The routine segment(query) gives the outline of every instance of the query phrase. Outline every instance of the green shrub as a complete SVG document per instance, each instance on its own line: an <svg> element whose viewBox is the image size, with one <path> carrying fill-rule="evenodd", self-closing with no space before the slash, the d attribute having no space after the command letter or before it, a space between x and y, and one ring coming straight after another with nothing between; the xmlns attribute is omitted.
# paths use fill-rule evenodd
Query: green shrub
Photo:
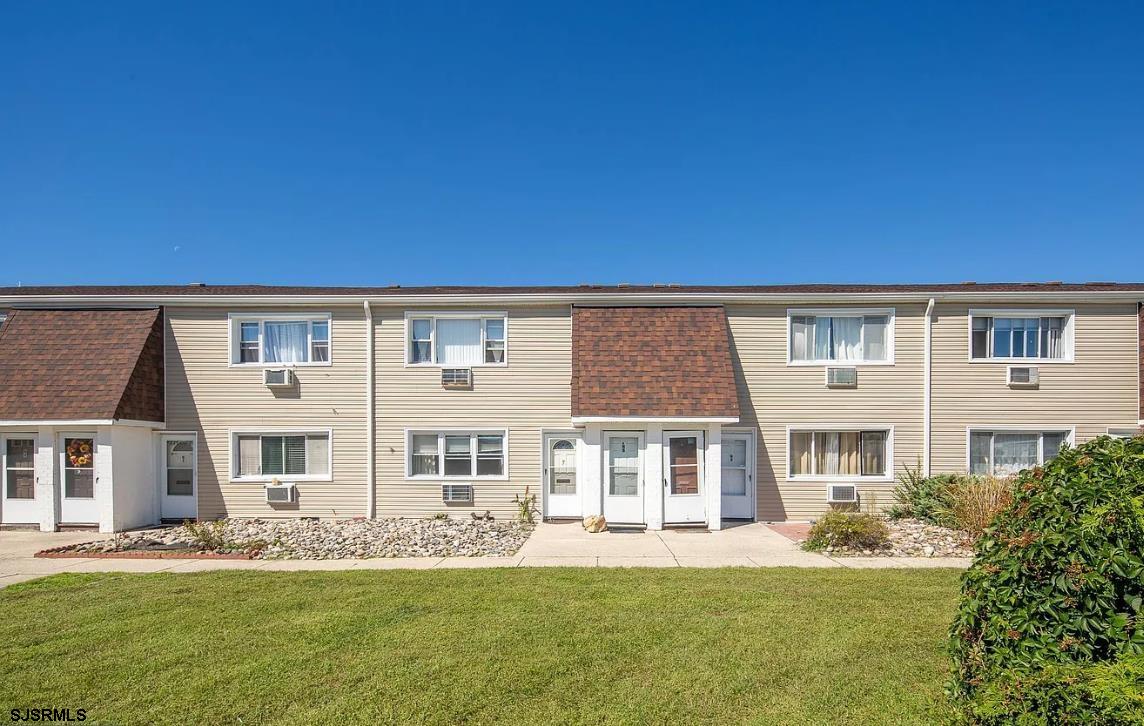
<svg viewBox="0 0 1144 726"><path fill-rule="evenodd" d="M889 533L888 529L882 520L870 514L860 513L849 514L840 512L829 512L822 517L813 525L803 546L806 550L819 551L828 548L846 548L864 550L881 548L887 544Z"/></svg>
<svg viewBox="0 0 1144 726"><path fill-rule="evenodd" d="M1009 670L977 690L963 712L963 720L986 726L1009 724L1081 724L1101 726L1117 726L1144 723L1144 658L1132 657L1118 661L1083 665L1051 665L1032 674Z"/></svg>
<svg viewBox="0 0 1144 726"><path fill-rule="evenodd" d="M985 476L970 476L962 474L944 474L923 478L919 468L906 468L899 476L894 492L895 504L890 510L890 516L896 518L911 517L941 526L965 531L974 537L979 536L997 514L1011 502L1014 480Z"/></svg>
<svg viewBox="0 0 1144 726"><path fill-rule="evenodd" d="M962 579L962 600L950 635L955 673L948 690L964 712L991 692L1001 693L1008 681L1034 675L1051 666L1103 662L1144 654L1144 622L1140 616L1144 597L1144 437L1128 440L1101 437L1074 449L1068 447L1047 465L1019 473L1013 500L976 543L976 559ZM1058 672L1050 670L1044 677L1053 680Z"/></svg>

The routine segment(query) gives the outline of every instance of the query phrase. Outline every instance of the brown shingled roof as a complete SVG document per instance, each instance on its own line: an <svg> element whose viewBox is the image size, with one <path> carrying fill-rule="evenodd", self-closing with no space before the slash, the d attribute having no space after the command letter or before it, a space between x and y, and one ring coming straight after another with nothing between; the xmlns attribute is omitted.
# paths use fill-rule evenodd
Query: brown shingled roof
<svg viewBox="0 0 1144 726"><path fill-rule="evenodd" d="M164 421L162 316L159 309L140 310L13 310L0 332L0 420L62 420L115 419Z"/></svg>
<svg viewBox="0 0 1144 726"><path fill-rule="evenodd" d="M739 417L739 408L725 312L721 307L577 307L573 309L572 413L574 417L604 416L677 417Z"/></svg>

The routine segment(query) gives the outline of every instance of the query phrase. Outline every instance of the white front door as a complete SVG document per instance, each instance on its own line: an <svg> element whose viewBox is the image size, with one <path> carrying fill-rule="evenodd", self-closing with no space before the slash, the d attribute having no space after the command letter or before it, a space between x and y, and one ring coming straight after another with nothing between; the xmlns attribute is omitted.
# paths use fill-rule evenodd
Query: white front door
<svg viewBox="0 0 1144 726"><path fill-rule="evenodd" d="M702 523L706 521L704 495L702 458L704 449L702 432L696 431L665 432L663 446L664 460L663 465L665 489L664 494L664 523Z"/></svg>
<svg viewBox="0 0 1144 726"><path fill-rule="evenodd" d="M753 435L746 433L731 433L723 432L721 442L721 501L722 519L751 519L755 518Z"/></svg>
<svg viewBox="0 0 1144 726"><path fill-rule="evenodd" d="M607 432L605 436L604 489L603 513L607 522L619 524L645 524L644 505L643 462L644 437L642 432Z"/></svg>
<svg viewBox="0 0 1144 726"><path fill-rule="evenodd" d="M543 491L543 513L545 518L579 518L583 515L578 478L579 444L580 434L546 434L544 438L545 453Z"/></svg>
<svg viewBox="0 0 1144 726"><path fill-rule="evenodd" d="M30 524L39 522L39 517L35 489L35 461L36 439L35 434L5 434L0 439L0 484L2 484L2 501L0 501L0 521L6 524Z"/></svg>
<svg viewBox="0 0 1144 726"><path fill-rule="evenodd" d="M95 438L93 434L65 434L60 437L60 465L62 484L62 493L60 509L60 523L65 524L95 524L99 522L98 510L95 495Z"/></svg>
<svg viewBox="0 0 1144 726"><path fill-rule="evenodd" d="M192 435L164 435L160 437L159 477L161 512L161 519L196 519L197 513L196 437Z"/></svg>

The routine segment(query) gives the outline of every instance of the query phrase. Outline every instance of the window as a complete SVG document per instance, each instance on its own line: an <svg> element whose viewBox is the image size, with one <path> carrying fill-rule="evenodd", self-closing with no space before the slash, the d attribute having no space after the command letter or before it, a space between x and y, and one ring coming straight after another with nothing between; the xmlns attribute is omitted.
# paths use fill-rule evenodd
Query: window
<svg viewBox="0 0 1144 726"><path fill-rule="evenodd" d="M972 430L969 437L969 473L976 475L1008 476L1051 460L1070 439L1070 431L992 431Z"/></svg>
<svg viewBox="0 0 1144 726"><path fill-rule="evenodd" d="M1140 428L1118 428L1110 427L1107 431L1108 435L1115 438L1121 438L1130 439L1144 434L1144 430Z"/></svg>
<svg viewBox="0 0 1144 726"><path fill-rule="evenodd" d="M503 478L507 470L505 445L506 435L505 431L475 432L410 432L408 436L408 478L466 478Z"/></svg>
<svg viewBox="0 0 1144 726"><path fill-rule="evenodd" d="M411 314L407 319L407 365L431 365L462 368L486 365L504 365L506 361L507 339L507 319L503 314L491 315L429 315Z"/></svg>
<svg viewBox="0 0 1144 726"><path fill-rule="evenodd" d="M611 436L608 441L608 476L609 496L639 496L639 438L635 436Z"/></svg>
<svg viewBox="0 0 1144 726"><path fill-rule="evenodd" d="M10 500L21 499L35 499L34 489L35 473L34 467L35 443L34 438L9 438L4 441L4 465L5 497Z"/></svg>
<svg viewBox="0 0 1144 726"><path fill-rule="evenodd" d="M790 453L789 474L791 478L827 477L836 478L861 477L886 477L890 476L889 429L870 430L791 430L790 435Z"/></svg>
<svg viewBox="0 0 1144 726"><path fill-rule="evenodd" d="M292 432L288 433L239 433L235 435L234 445L236 468L235 477L241 479L267 480L273 478L328 480L330 475L330 434L326 432Z"/></svg>
<svg viewBox="0 0 1144 726"><path fill-rule="evenodd" d="M1072 359L1072 313L1062 313L1047 315L1041 313L1001 312L994 314L988 312L970 311L970 357L974 360L1018 360L1063 361Z"/></svg>
<svg viewBox="0 0 1144 726"><path fill-rule="evenodd" d="M328 365L331 358L330 331L330 315L293 317L285 316L263 317L232 317L232 335L236 342L231 359L232 364L275 365Z"/></svg>
<svg viewBox="0 0 1144 726"><path fill-rule="evenodd" d="M891 363L893 359L893 310L865 311L833 311L791 311L789 318L789 362L796 364L830 364Z"/></svg>

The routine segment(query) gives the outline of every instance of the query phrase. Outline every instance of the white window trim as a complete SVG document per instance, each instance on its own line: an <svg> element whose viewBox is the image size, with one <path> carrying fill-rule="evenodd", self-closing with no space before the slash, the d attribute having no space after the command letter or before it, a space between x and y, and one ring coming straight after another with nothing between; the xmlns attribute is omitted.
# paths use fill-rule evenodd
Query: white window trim
<svg viewBox="0 0 1144 726"><path fill-rule="evenodd" d="M232 483L270 483L274 478L284 483L305 482L333 482L334 470L333 464L334 442L333 428L277 428L249 427L251 428L228 429L229 451L228 473ZM238 472L239 463L238 446L238 436L243 435L276 436L302 436L326 434L328 438L327 450L327 474L277 475L254 475L240 476Z"/></svg>
<svg viewBox="0 0 1144 726"><path fill-rule="evenodd" d="M509 317L507 311L406 311L404 317L404 352L403 357L404 367L421 368L450 368L463 367L468 368L487 367L492 368L507 367L509 362ZM436 319L463 319L480 320L482 362L465 366L448 366L437 362L436 337ZM487 363L483 361L485 353L486 335L484 320L488 318L499 318L503 320L504 340L504 348L503 363ZM432 362L411 362L412 334L411 319L422 319L427 318L431 320L430 346Z"/></svg>
<svg viewBox="0 0 1144 726"><path fill-rule="evenodd" d="M971 425L966 427L965 442L965 471L968 475L971 471L971 441L972 433L976 432L996 434L1019 433L1045 433L1066 432L1068 446L1076 446L1076 425L985 425ZM1038 465L1043 465L1044 461L1043 442L1043 434L1038 443Z"/></svg>
<svg viewBox="0 0 1144 726"><path fill-rule="evenodd" d="M889 424L823 423L825 424L807 424L787 425L786 430L785 459L784 466L785 480L789 482L826 482L835 483L890 482L894 481L895 464L894 453L894 426ZM791 435L796 432L837 432L885 431L887 435L885 456L887 472L882 475L819 475L815 474L799 475L791 475Z"/></svg>
<svg viewBox="0 0 1144 726"><path fill-rule="evenodd" d="M788 308L786 316L786 359L788 367L826 367L891 366L895 365L895 346L896 308L827 308ZM880 316L887 316L887 360L871 361L864 360L856 361L819 360L801 361L794 360L792 354L792 318L798 316L837 317ZM864 343L865 326L862 325L860 334Z"/></svg>
<svg viewBox="0 0 1144 726"><path fill-rule="evenodd" d="M1010 309L970 309L967 316L967 359L970 363L983 364L991 363L1020 365L1063 364L1071 364L1075 362L1075 321L1076 317L1074 309L1038 309L1032 308ZM1025 357L992 357L990 349L990 355L983 358L974 358L972 345L973 331L973 321L976 317L1037 319L1047 317L1064 317L1065 321L1062 333L1062 343L1065 355L1061 358Z"/></svg>
<svg viewBox="0 0 1144 726"><path fill-rule="evenodd" d="M424 427L420 428L405 428L404 433L404 479L408 481L451 482L486 481L507 481L509 477L509 430L505 428L441 428ZM439 475L412 475L412 439L412 435L438 435L438 449ZM471 440L470 453L472 475L444 475L444 436L469 436ZM484 435L502 435L503 467L501 475L476 475L477 448L476 437Z"/></svg>
<svg viewBox="0 0 1144 726"><path fill-rule="evenodd" d="M307 367L330 367L334 361L332 313L228 313L228 346L229 354L228 367L237 368L284 368ZM263 357L264 324L268 322L305 322L309 324L307 346L307 355L312 357L313 335L313 323L327 323L328 339L327 343L328 353L328 361L316 362L312 361L291 363L277 362L264 362ZM240 349L241 339L240 324L252 322L259 323L259 347L260 361L242 363Z"/></svg>
<svg viewBox="0 0 1144 726"><path fill-rule="evenodd" d="M1107 435L1118 438L1132 438L1141 435L1140 426L1132 426L1128 427L1108 427L1106 430Z"/></svg>

